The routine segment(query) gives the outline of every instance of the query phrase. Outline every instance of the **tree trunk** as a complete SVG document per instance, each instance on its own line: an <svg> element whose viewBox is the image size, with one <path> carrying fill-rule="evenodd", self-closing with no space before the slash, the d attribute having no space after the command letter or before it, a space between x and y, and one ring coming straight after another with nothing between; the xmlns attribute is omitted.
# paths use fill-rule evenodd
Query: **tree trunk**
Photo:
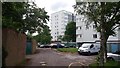
<svg viewBox="0 0 120 68"><path fill-rule="evenodd" d="M107 42L108 36L105 35L104 30L103 28L103 31L101 33L101 40L100 45L101 43L100 56L100 64L101 62L100 66L104 65L105 62L106 64L107 58Z"/></svg>
<svg viewBox="0 0 120 68"><path fill-rule="evenodd" d="M104 45L103 43L104 49L104 63L106 63L107 59L107 43L106 45L107 42L105 38L104 41Z"/></svg>
<svg viewBox="0 0 120 68"><path fill-rule="evenodd" d="M99 56L100 58L99 62L99 66L104 66L104 55L105 51L104 42L104 33L102 29L100 39L101 39L100 43L101 47L100 48L100 52Z"/></svg>
<svg viewBox="0 0 120 68"><path fill-rule="evenodd" d="M100 25L101 29L100 34L100 42L101 48L100 46L100 51L99 58L100 56L99 65L101 68L104 66L104 62L105 50L105 35L104 22L104 11L105 7L104 9L105 3L103 2L101 2L101 21Z"/></svg>
<svg viewBox="0 0 120 68"><path fill-rule="evenodd" d="M109 36L105 34L103 35L105 36L104 39L105 37L104 44L105 48L104 59L105 64L107 60L107 41Z"/></svg>

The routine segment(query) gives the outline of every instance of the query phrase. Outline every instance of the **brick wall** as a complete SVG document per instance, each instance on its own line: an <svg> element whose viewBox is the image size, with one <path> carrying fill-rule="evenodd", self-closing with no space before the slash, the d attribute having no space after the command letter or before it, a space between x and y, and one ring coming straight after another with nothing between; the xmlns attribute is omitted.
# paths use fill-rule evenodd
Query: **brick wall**
<svg viewBox="0 0 120 68"><path fill-rule="evenodd" d="M26 35L21 33L15 32L14 30L6 29L2 29L2 40L3 38L2 43L3 47L5 47L5 49L8 53L8 55L5 61L6 62L6 66L14 66L22 62L25 58L26 52L25 54L26 50L25 51L26 47Z"/></svg>
<svg viewBox="0 0 120 68"><path fill-rule="evenodd" d="M32 39L32 54L35 53L37 44L36 40Z"/></svg>

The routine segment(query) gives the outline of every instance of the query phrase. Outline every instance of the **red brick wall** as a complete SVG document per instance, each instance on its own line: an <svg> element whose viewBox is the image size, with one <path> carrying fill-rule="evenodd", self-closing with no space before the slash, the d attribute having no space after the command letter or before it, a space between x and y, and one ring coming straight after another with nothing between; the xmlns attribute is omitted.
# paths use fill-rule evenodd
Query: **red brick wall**
<svg viewBox="0 0 120 68"><path fill-rule="evenodd" d="M32 54L35 53L37 44L36 40L32 39Z"/></svg>
<svg viewBox="0 0 120 68"><path fill-rule="evenodd" d="M5 48L5 49L8 53L8 55L6 59L6 65L9 66L14 66L20 63L25 59L25 53L26 55L25 51L26 52L25 48L26 50L26 35L21 33L15 32L14 30L6 29L2 29L2 40L3 38L2 44Z"/></svg>

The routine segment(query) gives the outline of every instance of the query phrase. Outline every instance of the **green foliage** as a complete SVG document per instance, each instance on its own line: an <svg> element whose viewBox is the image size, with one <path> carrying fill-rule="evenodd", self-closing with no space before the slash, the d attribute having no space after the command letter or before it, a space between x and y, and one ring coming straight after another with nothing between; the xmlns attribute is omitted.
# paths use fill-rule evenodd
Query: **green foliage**
<svg viewBox="0 0 120 68"><path fill-rule="evenodd" d="M51 38L53 38L51 36L49 27L46 25L44 26L46 27L44 27L42 32L35 36L34 35L34 39L38 40L36 41L39 42L42 44L47 44L51 42Z"/></svg>
<svg viewBox="0 0 120 68"><path fill-rule="evenodd" d="M23 16L25 16L24 23L23 29L24 28L22 31L26 31L24 32L29 31L31 33L37 32L35 31L41 32L42 28L44 28L44 24L48 23L47 22L48 19L49 21L49 15L48 17L46 10L45 12L44 8L38 8L35 3L30 4L32 5L27 4L25 7L27 10L25 15Z"/></svg>
<svg viewBox="0 0 120 68"><path fill-rule="evenodd" d="M118 62L116 61L108 61L103 65L105 66L109 66L107 67L113 66L115 66L119 67ZM97 68L99 66L98 63L93 63L88 66L95 68ZM94 66L95 67L93 67L93 66ZM112 68L113 67L111 67L111 68Z"/></svg>
<svg viewBox="0 0 120 68"><path fill-rule="evenodd" d="M47 14L47 12L43 9L45 8L38 8L35 3L30 3L32 4L21 2L3 2L2 4L2 8L4 8L2 11L2 16L3 28L11 28L15 30L20 32L24 32L24 33L28 31L28 32L32 34L32 33L37 32L35 31L41 32L41 30L44 26L44 23L45 25L49 17Z"/></svg>
<svg viewBox="0 0 120 68"><path fill-rule="evenodd" d="M23 19L23 14L25 14L25 8L24 10L25 3L20 2L16 2L15 4L15 2L11 2L7 3L8 2L3 2L2 5L2 9L3 7L2 12L2 22L3 28L9 28L16 29L16 30L21 27L21 26L23 22L22 17Z"/></svg>
<svg viewBox="0 0 120 68"><path fill-rule="evenodd" d="M58 48L57 50L61 52L65 52L76 53L78 49L76 48Z"/></svg>
<svg viewBox="0 0 120 68"><path fill-rule="evenodd" d="M60 36L62 35L58 36L58 40L62 41L60 40L62 40L62 36Z"/></svg>
<svg viewBox="0 0 120 68"><path fill-rule="evenodd" d="M62 40L65 41L69 41L67 42L73 41L71 42L76 42L76 22L69 22L66 27L65 35L64 36Z"/></svg>
<svg viewBox="0 0 120 68"><path fill-rule="evenodd" d="M120 11L119 13L120 9L120 2L104 2L105 5L103 6L101 2L82 2L78 4L74 7L78 14L85 15L87 18L87 23L86 21L87 25L85 26L87 26L93 22L96 26L97 31L100 32L102 31L100 30L104 28L105 30L105 32L104 33L109 36L110 35L114 35L115 34L114 30L118 27L120 27ZM104 20L101 19L105 18L104 19Z"/></svg>
<svg viewBox="0 0 120 68"><path fill-rule="evenodd" d="M87 17L86 21L87 19L86 26L87 26L92 23L94 23L96 27L96 29L99 33L100 31L100 42L101 46L100 51L99 57L100 55L100 65L103 66L104 64L105 61L106 63L107 55L107 48L106 43L110 35L115 35L115 32L116 28L120 27L120 1L118 2L82 2L78 4L75 6L74 7L78 14L81 14Z"/></svg>

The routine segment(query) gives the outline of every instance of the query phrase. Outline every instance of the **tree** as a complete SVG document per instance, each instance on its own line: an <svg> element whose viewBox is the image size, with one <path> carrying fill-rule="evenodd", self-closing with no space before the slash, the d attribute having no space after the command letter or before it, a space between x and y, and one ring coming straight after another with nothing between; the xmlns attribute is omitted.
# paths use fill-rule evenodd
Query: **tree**
<svg viewBox="0 0 120 68"><path fill-rule="evenodd" d="M62 36L60 34L58 37L58 41L61 41L62 40Z"/></svg>
<svg viewBox="0 0 120 68"><path fill-rule="evenodd" d="M65 36L64 34L63 40L68 42L73 41L71 42L76 42L76 23L74 22L69 22L66 27Z"/></svg>
<svg viewBox="0 0 120 68"><path fill-rule="evenodd" d="M42 32L35 36L34 35L34 39L36 39L38 43L39 42L42 44L47 44L51 42L51 38L53 38L51 36L49 27L46 25L45 25Z"/></svg>
<svg viewBox="0 0 120 68"><path fill-rule="evenodd" d="M24 7L27 9L25 16L24 14L24 18L25 17L24 21L24 25L22 30L20 30L24 32L29 31L31 33L33 33L37 31L38 32L39 32L43 29L45 24L47 24L47 21L49 21L49 15L48 17L47 13L44 8L38 8L34 2L31 4L32 5L28 4Z"/></svg>
<svg viewBox="0 0 120 68"><path fill-rule="evenodd" d="M8 2L10 3L3 2L2 5L2 9L3 7L2 12L2 24L3 28L11 28L16 30L21 27L21 26L23 22L22 17L23 19L23 15L25 14L25 8L24 10L25 3L19 2L17 3L13 2Z"/></svg>
<svg viewBox="0 0 120 68"><path fill-rule="evenodd" d="M74 7L78 14L82 14L86 16L87 17L87 21L90 21L86 23L88 24L93 23L96 25L96 29L99 33L100 31L100 45L101 45L99 57L100 57L100 66L103 66L104 64L105 61L106 63L107 53L107 48L106 44L107 45L106 43L110 35L115 35L115 29L119 27L120 27L120 11L119 13L120 9L120 2L78 2Z"/></svg>
<svg viewBox="0 0 120 68"><path fill-rule="evenodd" d="M38 8L34 2L29 4L30 3L16 2L3 2L2 4L2 8L4 8L2 12L2 16L3 28L11 28L19 32L23 32L24 33L28 31L28 32L32 34L33 33L37 31L40 32L46 23L48 19L49 21L49 15L48 17L46 10L45 12L44 8Z"/></svg>

